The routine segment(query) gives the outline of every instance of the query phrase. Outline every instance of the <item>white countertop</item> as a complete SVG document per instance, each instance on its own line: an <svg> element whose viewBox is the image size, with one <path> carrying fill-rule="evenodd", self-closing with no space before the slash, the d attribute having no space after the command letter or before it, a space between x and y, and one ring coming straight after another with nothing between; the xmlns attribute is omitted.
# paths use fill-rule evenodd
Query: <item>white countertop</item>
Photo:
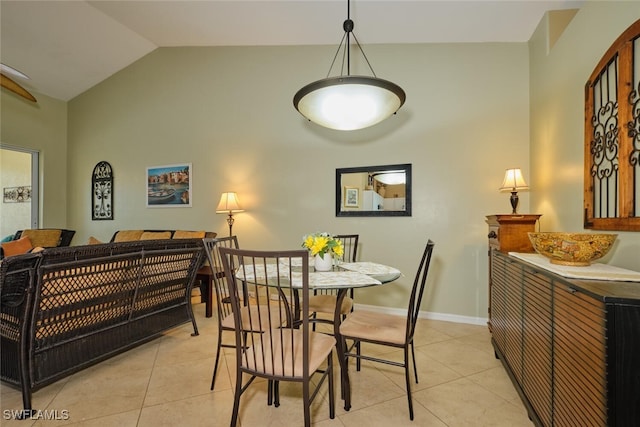
<svg viewBox="0 0 640 427"><path fill-rule="evenodd" d="M640 272L634 271L600 263L594 263L589 266L569 266L552 264L548 258L536 253L527 253L509 252L509 255L527 262L564 277L575 279L606 280L611 281L623 281L640 282Z"/></svg>

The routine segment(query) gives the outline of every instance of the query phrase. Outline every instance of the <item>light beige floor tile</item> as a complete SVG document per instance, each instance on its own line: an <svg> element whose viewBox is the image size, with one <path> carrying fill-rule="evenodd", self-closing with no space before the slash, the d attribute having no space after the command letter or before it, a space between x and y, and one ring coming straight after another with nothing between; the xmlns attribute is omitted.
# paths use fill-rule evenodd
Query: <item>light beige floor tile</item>
<svg viewBox="0 0 640 427"><path fill-rule="evenodd" d="M137 427L140 414L140 409L136 409L131 411L125 412L103 417L81 421L77 423L72 422L69 426L74 427ZM36 424L38 427L40 424Z"/></svg>
<svg viewBox="0 0 640 427"><path fill-rule="evenodd" d="M404 426L411 427L419 426L440 427L446 427L446 425L422 405L414 401L414 421L410 420L409 416L408 403L406 397L402 397L385 401L381 403L358 410L351 410L350 412L340 415L340 419L343 423L345 427L390 427L388 426L400 427Z"/></svg>
<svg viewBox="0 0 640 427"><path fill-rule="evenodd" d="M494 393L466 378L463 378L455 381L437 386L414 393L414 399L422 404L446 424L451 427L466 426L494 426L497 420L504 420L504 425L516 426L527 425L528 419L524 410L512 404ZM496 411L499 415L491 415Z"/></svg>
<svg viewBox="0 0 640 427"><path fill-rule="evenodd" d="M120 372L117 365L102 364L93 369L89 369L73 375L56 396L46 410L68 410L70 417L66 422L78 422L115 414L141 408L149 380L149 372L145 370L139 371L124 370Z"/></svg>
<svg viewBox="0 0 640 427"><path fill-rule="evenodd" d="M200 335L191 337L192 325L186 324L167 332L164 336L66 378L35 392L33 396L34 409L69 410L70 420L0 420L1 425L11 427L52 426L69 425L84 427L228 426L231 418L235 377L235 349L223 348L215 390L210 390L217 338L217 321L215 317L205 319L205 306L198 301L193 307ZM355 360L350 360L349 371L351 380L352 408L346 412L340 395L339 366L336 359L335 372L336 419L329 419L327 383L323 387L312 407L312 424L319 427L441 426L531 426L526 411L500 362L495 358L486 326L466 325L420 318L415 335L417 367L420 382L416 384L411 373L415 420L409 421L403 368L365 361L361 372L355 371ZM258 378L241 397L239 427L268 426L302 426L302 408L301 385L293 383L280 383L281 406L277 408L266 404L266 381ZM22 409L21 392L2 384L0 391L2 409ZM402 351L382 346L363 345L363 353L402 360ZM224 342L233 343L233 334L225 334Z"/></svg>
<svg viewBox="0 0 640 427"><path fill-rule="evenodd" d="M420 319L419 324L424 324L445 334L452 337L458 337L484 333L487 331L487 326L484 326L459 323L426 319Z"/></svg>
<svg viewBox="0 0 640 427"><path fill-rule="evenodd" d="M462 377L462 375L427 355L426 352L416 351L416 364L418 375L418 383L416 383L415 378L413 363L410 358L410 369L409 371L412 391L420 390L451 381ZM402 391L406 390L406 385L405 372L404 368L368 361L362 361L368 366L374 367L398 386ZM392 361L403 362L403 350L395 350L394 353L384 355ZM352 362L354 373L356 364Z"/></svg>
<svg viewBox="0 0 640 427"><path fill-rule="evenodd" d="M210 389L211 375L210 370L213 365L213 358L206 359L190 360L180 363L156 366L151 376L144 401L144 406L146 407L211 393Z"/></svg>
<svg viewBox="0 0 640 427"><path fill-rule="evenodd" d="M153 406L149 406L142 409L137 427L167 427L180 426L199 427L228 426L230 421L233 402L233 395L229 390L225 390L195 397L177 400Z"/></svg>
<svg viewBox="0 0 640 427"><path fill-rule="evenodd" d="M499 366L467 377L469 379L479 385L497 394L508 401L515 401L519 402L519 396L511 380L503 367Z"/></svg>
<svg viewBox="0 0 640 427"><path fill-rule="evenodd" d="M449 368L463 375L471 375L494 367L501 366L500 361L496 359L492 353L487 353L467 344L462 343L456 340L449 341L426 345L416 348L416 352L423 352L432 358L438 361Z"/></svg>

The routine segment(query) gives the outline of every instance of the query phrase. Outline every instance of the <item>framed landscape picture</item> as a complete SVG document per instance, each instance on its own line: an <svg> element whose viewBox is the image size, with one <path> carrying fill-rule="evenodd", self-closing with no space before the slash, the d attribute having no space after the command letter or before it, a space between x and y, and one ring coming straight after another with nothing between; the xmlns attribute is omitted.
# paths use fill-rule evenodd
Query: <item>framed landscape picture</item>
<svg viewBox="0 0 640 427"><path fill-rule="evenodd" d="M345 187L344 206L347 207L358 207L359 205L358 201L359 199L359 189L355 187Z"/></svg>
<svg viewBox="0 0 640 427"><path fill-rule="evenodd" d="M149 167L147 169L147 184L146 207L192 207L192 202L191 195L192 191L191 182L192 164L188 163L170 165Z"/></svg>

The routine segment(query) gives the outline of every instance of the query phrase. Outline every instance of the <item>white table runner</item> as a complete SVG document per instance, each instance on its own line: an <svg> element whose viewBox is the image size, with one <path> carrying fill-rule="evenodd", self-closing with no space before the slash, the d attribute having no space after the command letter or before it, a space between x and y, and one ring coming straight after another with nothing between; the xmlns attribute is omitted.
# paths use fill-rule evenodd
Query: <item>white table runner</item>
<svg viewBox="0 0 640 427"><path fill-rule="evenodd" d="M548 258L536 253L527 253L509 252L509 255L525 261L564 277L576 279L606 280L609 281L623 281L640 282L640 272L638 272L600 263L595 263L588 266L569 266L552 264Z"/></svg>

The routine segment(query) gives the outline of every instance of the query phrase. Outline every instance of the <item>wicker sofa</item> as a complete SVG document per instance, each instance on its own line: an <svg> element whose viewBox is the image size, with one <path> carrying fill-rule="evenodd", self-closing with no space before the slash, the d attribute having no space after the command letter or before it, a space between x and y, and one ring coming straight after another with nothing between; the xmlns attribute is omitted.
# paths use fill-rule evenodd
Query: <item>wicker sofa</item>
<svg viewBox="0 0 640 427"><path fill-rule="evenodd" d="M154 240L53 248L33 254L18 255L5 258L0 265L0 300L1 380L22 390L24 413L28 416L33 409L31 399L32 392L71 374L160 336L166 330L191 321L196 336L198 331L191 307L191 291L197 271L204 257L202 239L180 239L176 240Z"/></svg>

